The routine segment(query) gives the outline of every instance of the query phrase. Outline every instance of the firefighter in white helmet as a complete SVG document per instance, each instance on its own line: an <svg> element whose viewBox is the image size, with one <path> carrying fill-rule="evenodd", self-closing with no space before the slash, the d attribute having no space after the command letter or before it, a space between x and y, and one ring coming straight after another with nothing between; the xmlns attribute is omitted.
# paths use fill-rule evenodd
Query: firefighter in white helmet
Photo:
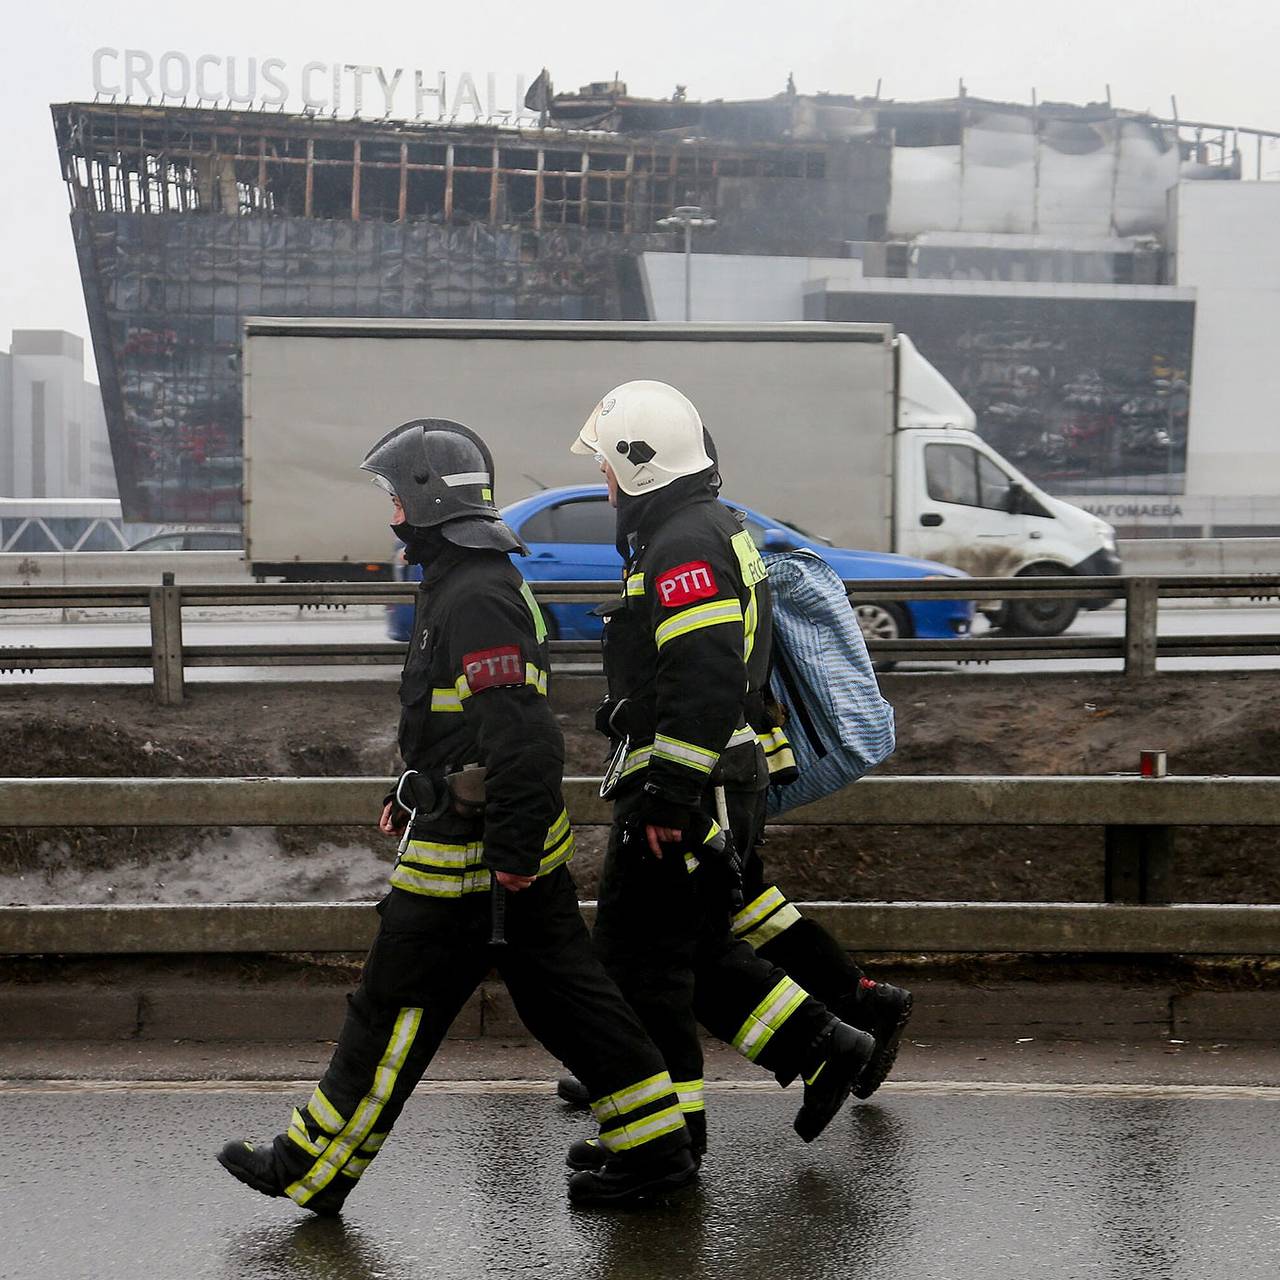
<svg viewBox="0 0 1280 1280"><path fill-rule="evenodd" d="M617 512L617 542L624 561L622 597L607 614L602 645L609 694L597 720L616 746L604 787L614 802L614 821L602 876L594 938L598 953L665 1056L697 1148L706 1144L698 1021L787 1082L801 1075L807 1083L795 1127L807 1142L819 1135L855 1087L861 1091L878 1052L876 1038L841 1021L790 976L744 940L761 897L742 884L763 879L753 852L769 774L757 733L763 724L772 616L766 571L756 546L735 515L717 500L719 475L698 410L678 389L657 381L633 381L605 394L570 448L598 459ZM600 1153L587 1139L572 1147L569 1163L587 1167ZM730 831L717 822L717 791L722 788Z"/></svg>

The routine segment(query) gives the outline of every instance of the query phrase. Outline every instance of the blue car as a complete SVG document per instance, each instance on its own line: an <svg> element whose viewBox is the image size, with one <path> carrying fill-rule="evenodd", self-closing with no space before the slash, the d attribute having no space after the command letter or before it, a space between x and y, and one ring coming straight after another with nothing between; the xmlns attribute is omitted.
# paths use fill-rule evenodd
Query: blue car
<svg viewBox="0 0 1280 1280"><path fill-rule="evenodd" d="M529 548L530 555L517 561L527 581L617 581L622 566L615 544L615 515L603 484L550 488L504 507L504 519ZM838 548L788 525L733 502L725 503L743 515L746 527L762 552L808 548L820 554L844 579L880 579L967 578L963 571L935 562L893 554ZM860 625L869 641L906 638L945 639L968 634L974 610L970 601L937 600L855 605ZM543 607L553 639L598 640L603 625L587 605L551 604ZM408 641L412 630L412 605L388 606L388 634L393 640ZM420 567L399 565L397 572L402 579L421 580Z"/></svg>

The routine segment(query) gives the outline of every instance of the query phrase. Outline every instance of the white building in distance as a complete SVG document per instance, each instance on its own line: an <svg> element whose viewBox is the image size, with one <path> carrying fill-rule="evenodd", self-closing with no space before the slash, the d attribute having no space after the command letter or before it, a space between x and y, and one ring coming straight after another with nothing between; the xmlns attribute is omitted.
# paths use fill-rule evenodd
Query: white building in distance
<svg viewBox="0 0 1280 1280"><path fill-rule="evenodd" d="M117 487L99 386L85 380L83 339L61 330L14 330L9 353L0 352L0 496L23 498L117 498Z"/></svg>

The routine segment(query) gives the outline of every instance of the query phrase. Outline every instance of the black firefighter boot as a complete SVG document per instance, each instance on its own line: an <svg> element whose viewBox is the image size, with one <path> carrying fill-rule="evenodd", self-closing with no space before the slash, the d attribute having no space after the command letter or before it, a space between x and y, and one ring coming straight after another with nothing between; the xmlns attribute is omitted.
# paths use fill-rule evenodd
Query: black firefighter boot
<svg viewBox="0 0 1280 1280"><path fill-rule="evenodd" d="M608 1158L608 1152L597 1136L575 1140L571 1145L566 1155L566 1165L573 1171L590 1170L597 1171L603 1168Z"/></svg>
<svg viewBox="0 0 1280 1280"><path fill-rule="evenodd" d="M620 1207L672 1194L687 1187L697 1179L698 1167L687 1145L658 1155L648 1156L631 1153L609 1156L599 1169L583 1169L571 1175L568 1186L569 1199L577 1207Z"/></svg>
<svg viewBox="0 0 1280 1280"><path fill-rule="evenodd" d="M893 1068L906 1025L912 1014L913 997L909 991L863 977L852 995L840 1001L832 1010L845 1022L872 1035L876 1042L873 1056L854 1089L854 1097L866 1100L881 1086Z"/></svg>
<svg viewBox="0 0 1280 1280"><path fill-rule="evenodd" d="M282 1197L286 1195L283 1182L276 1165L271 1145L259 1146L247 1140L227 1142L217 1156L218 1162L240 1182L269 1197ZM343 1197L337 1194L336 1189L327 1188L307 1202L304 1207L322 1217L334 1217L340 1212Z"/></svg>
<svg viewBox="0 0 1280 1280"><path fill-rule="evenodd" d="M258 1146L248 1140L227 1142L217 1156L219 1163L238 1180L260 1193L270 1197L283 1197L285 1192L277 1171L271 1145Z"/></svg>
<svg viewBox="0 0 1280 1280"><path fill-rule="evenodd" d="M586 1087L573 1074L558 1078L556 1091L558 1097L569 1105L570 1109L585 1109L590 1105L590 1099Z"/></svg>
<svg viewBox="0 0 1280 1280"><path fill-rule="evenodd" d="M806 1065L803 1103L794 1121L795 1131L807 1144L817 1138L844 1104L852 1090L860 1086L862 1077L875 1052L876 1042L872 1035L833 1019L830 1027L820 1036L813 1049L810 1063Z"/></svg>

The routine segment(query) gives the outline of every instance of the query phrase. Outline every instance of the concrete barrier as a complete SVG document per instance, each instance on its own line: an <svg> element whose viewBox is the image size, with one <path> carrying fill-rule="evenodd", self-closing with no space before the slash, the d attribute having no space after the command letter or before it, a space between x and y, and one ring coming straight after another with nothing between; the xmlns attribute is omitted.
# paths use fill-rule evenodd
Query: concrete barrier
<svg viewBox="0 0 1280 1280"><path fill-rule="evenodd" d="M331 1042L342 1022L351 981L313 985L288 980L244 981L217 974L176 976L141 967L113 973L107 983L82 981L0 985L0 1047L38 1044L45 1053L58 1042L128 1042L141 1054L149 1043L167 1047L177 1041L216 1045ZM1016 980L989 975L978 985L919 968L890 975L913 988L917 1001L909 1032L913 1039L1065 1039L1085 1041L1183 1038L1197 1040L1274 1040L1280 1029L1280 992L1182 991L1168 982L1109 982L1101 999L1097 982ZM509 1041L529 1037L502 982L485 981L465 1005L447 1032L451 1041Z"/></svg>
<svg viewBox="0 0 1280 1280"><path fill-rule="evenodd" d="M139 552L0 552L0 587L27 586L159 586L165 573L171 573L178 584L217 583L250 583L254 581L242 552L235 551Z"/></svg>
<svg viewBox="0 0 1280 1280"><path fill-rule="evenodd" d="M1188 574L1213 574L1274 573L1280 570L1280 538L1237 538L1161 539L1119 540L1118 550L1126 574L1152 576Z"/></svg>

